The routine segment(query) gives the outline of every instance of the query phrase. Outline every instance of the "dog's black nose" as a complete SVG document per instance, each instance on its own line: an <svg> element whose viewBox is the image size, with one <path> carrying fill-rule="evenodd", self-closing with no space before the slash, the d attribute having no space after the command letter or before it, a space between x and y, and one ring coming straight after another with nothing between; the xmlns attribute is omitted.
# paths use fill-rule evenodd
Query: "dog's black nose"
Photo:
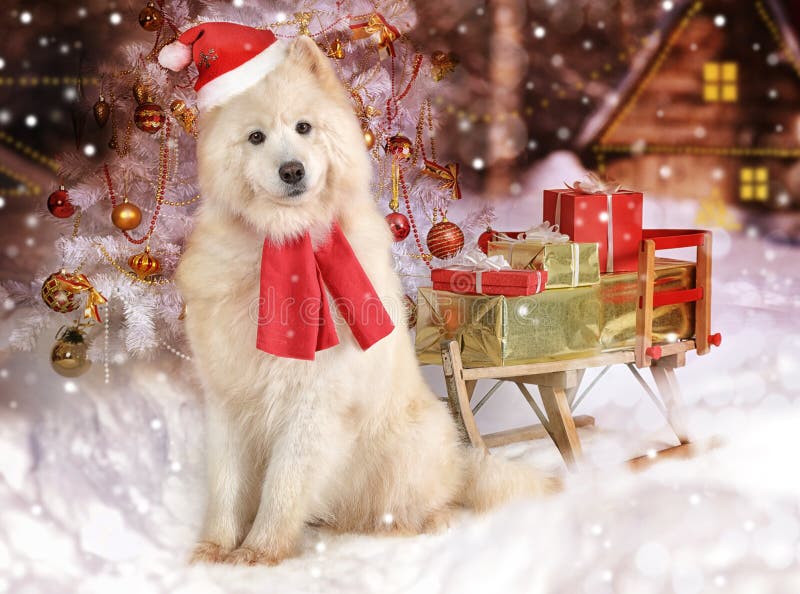
<svg viewBox="0 0 800 594"><path fill-rule="evenodd" d="M280 177L286 184L297 184L304 176L305 171L304 170L303 164L297 161L290 161L280 165L279 172Z"/></svg>

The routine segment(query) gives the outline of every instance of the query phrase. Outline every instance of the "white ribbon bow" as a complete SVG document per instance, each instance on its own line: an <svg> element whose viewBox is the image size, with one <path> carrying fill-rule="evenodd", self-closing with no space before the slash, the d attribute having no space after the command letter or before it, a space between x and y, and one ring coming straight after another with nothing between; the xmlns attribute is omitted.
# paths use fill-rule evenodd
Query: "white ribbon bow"
<svg viewBox="0 0 800 594"><path fill-rule="evenodd" d="M568 236L559 232L559 228L557 224L551 225L549 220L518 234L516 238L511 237L504 233L496 233L496 240L508 241L514 243L525 242L529 241L533 242L552 243L565 243L569 241Z"/></svg>
<svg viewBox="0 0 800 594"><path fill-rule="evenodd" d="M482 280L482 273L488 271L510 270L512 268L503 255L486 256L479 248L474 248L448 261L447 269L472 272L475 272L475 292L479 294L483 293Z"/></svg>
<svg viewBox="0 0 800 594"><path fill-rule="evenodd" d="M565 186L571 190L588 194L613 194L619 192L621 185L611 180L604 180L597 174L593 172L587 172L585 181L575 181L571 186L565 182Z"/></svg>

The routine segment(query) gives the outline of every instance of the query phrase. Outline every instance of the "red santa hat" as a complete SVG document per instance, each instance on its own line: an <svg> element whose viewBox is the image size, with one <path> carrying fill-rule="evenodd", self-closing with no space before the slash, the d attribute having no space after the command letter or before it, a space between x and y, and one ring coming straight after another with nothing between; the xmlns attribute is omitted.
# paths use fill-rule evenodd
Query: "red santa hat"
<svg viewBox="0 0 800 594"><path fill-rule="evenodd" d="M289 43L277 39L272 31L226 22L207 22L188 29L174 42L166 46L160 51L158 59L162 66L174 71L181 71L194 61L199 73L195 88L198 94L198 107L202 110L219 105L257 83L268 73L285 60Z"/></svg>

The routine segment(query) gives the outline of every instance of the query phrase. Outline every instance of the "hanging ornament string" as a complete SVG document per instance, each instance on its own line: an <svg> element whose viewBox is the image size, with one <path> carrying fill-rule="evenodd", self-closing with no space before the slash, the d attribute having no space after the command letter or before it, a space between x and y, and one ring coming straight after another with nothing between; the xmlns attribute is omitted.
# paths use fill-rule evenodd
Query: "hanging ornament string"
<svg viewBox="0 0 800 594"><path fill-rule="evenodd" d="M407 96L416 80L420 70L423 58L422 54L415 54L413 61L412 72L409 80L404 90L399 94L395 93L397 89L396 76L395 59L392 55L390 62L390 73L391 95L386 102L386 116L388 124L390 128L399 113L399 102Z"/></svg>
<svg viewBox="0 0 800 594"><path fill-rule="evenodd" d="M403 173L403 169L399 168L399 182L402 192L404 203L414 238L416 244L421 258L428 268L432 270L432 265L430 264L431 256L425 250L421 241L420 235L413 215L408 190Z"/></svg>
<svg viewBox="0 0 800 594"><path fill-rule="evenodd" d="M123 230L124 236L132 243L140 245L148 241L153 234L164 198L169 167L169 149L168 145L171 129L171 122L168 118L166 122L159 153L159 163L157 187L155 200L156 204L147 233L142 237L137 239L131 236L128 232ZM109 170L108 165L104 164L104 172L109 192L109 197L113 208L116 207L118 202Z"/></svg>

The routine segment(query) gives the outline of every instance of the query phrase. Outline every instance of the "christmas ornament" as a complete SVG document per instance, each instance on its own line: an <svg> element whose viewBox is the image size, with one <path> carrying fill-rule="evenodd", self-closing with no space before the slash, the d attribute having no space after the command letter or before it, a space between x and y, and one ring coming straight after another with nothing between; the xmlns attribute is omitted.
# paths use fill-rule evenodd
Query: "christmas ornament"
<svg viewBox="0 0 800 594"><path fill-rule="evenodd" d="M440 51L434 51L431 56L431 76L435 82L439 82L449 74L453 72L459 61L458 57L452 53L447 53Z"/></svg>
<svg viewBox="0 0 800 594"><path fill-rule="evenodd" d="M79 305L74 293L67 290L61 282L59 282L59 278L68 275L69 274L64 270L52 274L44 281L41 291L42 301L54 311L58 313L68 313L77 309Z"/></svg>
<svg viewBox="0 0 800 594"><path fill-rule="evenodd" d="M141 81L143 80L137 78L132 88L134 98L138 106L144 103L150 103L153 101L152 96L148 87Z"/></svg>
<svg viewBox="0 0 800 594"><path fill-rule="evenodd" d="M462 230L455 224L444 218L441 221L433 225L428 234L426 240L427 247L433 256L442 259L446 259L454 256L464 247L464 236Z"/></svg>
<svg viewBox="0 0 800 594"><path fill-rule="evenodd" d="M376 137L372 130L368 128L364 128L363 131L364 138L367 149L370 150L375 146L376 141Z"/></svg>
<svg viewBox="0 0 800 594"><path fill-rule="evenodd" d="M392 197L389 206L393 211L397 211L399 204L399 199L401 180L401 162L409 160L413 154L413 147L412 143L407 137L397 134L388 139L384 148L385 152L392 156Z"/></svg>
<svg viewBox="0 0 800 594"><path fill-rule="evenodd" d="M393 43L400 35L399 30L390 24L386 20L380 13L375 12L370 15L367 21L354 23L349 26L352 31L352 38L356 40L365 38L372 37L380 50L385 50L387 54L393 58L395 57L395 51Z"/></svg>
<svg viewBox="0 0 800 594"><path fill-rule="evenodd" d="M332 43L328 49L327 48L326 55L329 57L339 60L343 59L345 55L343 45L337 37Z"/></svg>
<svg viewBox="0 0 800 594"><path fill-rule="evenodd" d="M163 15L154 4L153 2L148 2L146 6L140 11L138 19L141 27L147 31L152 32L158 31L161 27L163 23Z"/></svg>
<svg viewBox="0 0 800 594"><path fill-rule="evenodd" d="M164 112L160 106L154 103L143 103L136 107L134 114L134 124L142 131L151 134L158 132L163 125L166 118Z"/></svg>
<svg viewBox="0 0 800 594"><path fill-rule="evenodd" d="M150 254L150 250L148 245L143 252L131 256L128 260L128 264L139 279L143 280L149 276L157 274L161 269L158 259L151 255Z"/></svg>
<svg viewBox="0 0 800 594"><path fill-rule="evenodd" d="M43 284L41 295L45 304L58 313L68 313L77 309L78 305L76 295L87 292L87 301L84 310L84 318L93 319L98 322L102 321L99 315L98 306L107 302L106 298L95 288L84 274L72 273L62 270L49 276Z"/></svg>
<svg viewBox="0 0 800 594"><path fill-rule="evenodd" d="M54 371L63 377L74 378L82 375L90 369L91 361L88 357L88 341L80 325L63 328L57 336L56 342L51 352L51 365Z"/></svg>
<svg viewBox="0 0 800 594"><path fill-rule="evenodd" d="M410 229L410 224L406 216L398 212L393 212L386 215L385 219L387 222L391 231L394 241L397 242L404 240L409 235Z"/></svg>
<svg viewBox="0 0 800 594"><path fill-rule="evenodd" d="M447 190L451 190L451 200L457 200L461 199L461 193L458 181L459 167L459 163L450 163L443 166L431 160L424 159L422 173L435 178L442 180L441 188Z"/></svg>
<svg viewBox="0 0 800 594"><path fill-rule="evenodd" d="M385 148L386 152L399 159L406 160L411 158L413 153L413 144L407 137L398 134L388 138Z"/></svg>
<svg viewBox="0 0 800 594"><path fill-rule="evenodd" d="M101 94L93 107L93 115L98 126L102 128L106 125L110 115L110 105L106 102Z"/></svg>
<svg viewBox="0 0 800 594"><path fill-rule="evenodd" d="M197 135L197 129L196 124L197 114L194 109L189 108L184 100L176 99L170 105L170 109L173 115L187 133L196 137Z"/></svg>
<svg viewBox="0 0 800 594"><path fill-rule="evenodd" d="M122 202L113 207L111 215L112 223L121 230L126 231L132 230L136 228L140 225L142 218L142 213L138 206L129 202L125 197Z"/></svg>
<svg viewBox="0 0 800 594"><path fill-rule="evenodd" d="M69 199L68 193L62 184L59 189L50 194L47 201L47 206L50 213L57 218L69 218L74 214L75 208Z"/></svg>
<svg viewBox="0 0 800 594"><path fill-rule="evenodd" d="M139 238L131 237L127 230L122 230L123 234L129 242L140 245L148 242L154 231L164 199L170 166L169 160L170 158L169 141L171 133L171 120L167 120L165 124L165 130L160 142L157 184L155 196L155 208L152 215L147 233L143 236ZM118 200L113 184L110 172L107 164L104 164L103 169L109 193L109 197L113 208L117 208Z"/></svg>
<svg viewBox="0 0 800 594"><path fill-rule="evenodd" d="M494 239L495 233L491 227L487 227L486 231L480 234L477 240L477 246L484 254L488 254L488 243Z"/></svg>

